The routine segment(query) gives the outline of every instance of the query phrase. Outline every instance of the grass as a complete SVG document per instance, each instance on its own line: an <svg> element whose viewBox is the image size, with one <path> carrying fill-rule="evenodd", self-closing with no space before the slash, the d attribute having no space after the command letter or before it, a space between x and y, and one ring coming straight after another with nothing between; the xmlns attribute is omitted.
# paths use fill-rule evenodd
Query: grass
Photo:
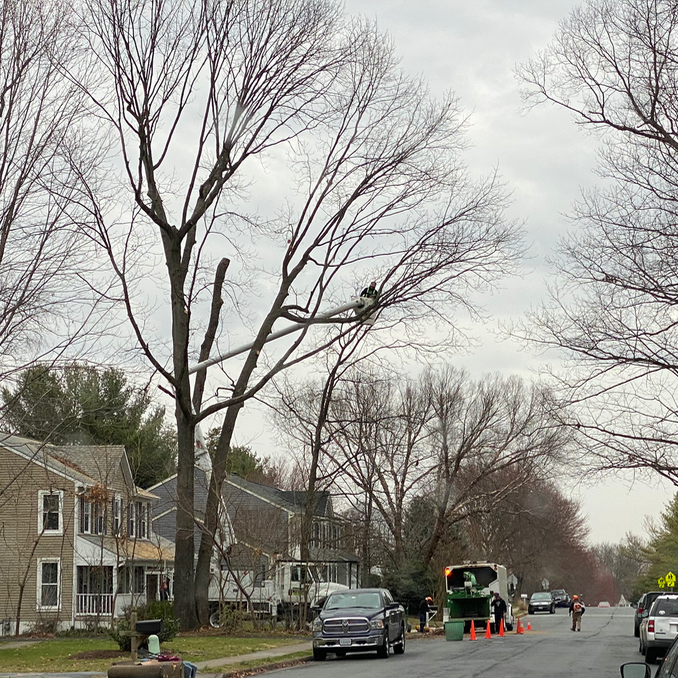
<svg viewBox="0 0 678 678"><path fill-rule="evenodd" d="M102 651L113 651L118 649L114 641L102 638L55 638L16 648L4 647L7 643L0 642L0 665L3 671L18 672L49 672L100 671L104 674L113 662L129 658L129 653L121 653L118 658L76 658L81 653L96 653ZM282 637L247 637L205 636L195 635L179 636L162 646L163 651L179 654L183 658L195 662L239 655L283 646L300 642L301 638L292 636Z"/></svg>

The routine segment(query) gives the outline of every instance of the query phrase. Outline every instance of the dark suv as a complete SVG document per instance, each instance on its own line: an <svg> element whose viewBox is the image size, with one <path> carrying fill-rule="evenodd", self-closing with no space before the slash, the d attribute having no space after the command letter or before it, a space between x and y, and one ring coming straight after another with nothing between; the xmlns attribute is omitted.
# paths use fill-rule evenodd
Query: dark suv
<svg viewBox="0 0 678 678"><path fill-rule="evenodd" d="M634 636L639 638L640 632L640 626L642 619L648 615L650 607L657 597L666 593L661 591L651 591L643 594L638 601L634 616Z"/></svg>
<svg viewBox="0 0 678 678"><path fill-rule="evenodd" d="M556 589L551 591L552 598L556 605L556 607L568 607L570 603L570 597L564 589Z"/></svg>
<svg viewBox="0 0 678 678"><path fill-rule="evenodd" d="M334 592L328 596L313 625L313 656L316 661L323 661L329 651L340 657L352 652L376 651L379 657L388 658L391 648L395 654L403 654L405 650L405 634L406 624L404 607L394 601L388 589L354 589Z"/></svg>

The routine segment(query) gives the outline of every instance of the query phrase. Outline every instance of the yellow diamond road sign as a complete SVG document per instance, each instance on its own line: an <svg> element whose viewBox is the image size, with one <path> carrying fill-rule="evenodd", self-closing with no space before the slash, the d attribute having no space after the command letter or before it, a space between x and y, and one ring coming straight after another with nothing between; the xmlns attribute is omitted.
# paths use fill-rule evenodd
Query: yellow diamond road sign
<svg viewBox="0 0 678 678"><path fill-rule="evenodd" d="M666 582L664 577L660 577L657 581L658 581L658 584L659 588L663 588L666 586Z"/></svg>
<svg viewBox="0 0 678 678"><path fill-rule="evenodd" d="M676 582L676 576L671 572L670 572L666 574L665 579L667 586L672 587L674 587Z"/></svg>

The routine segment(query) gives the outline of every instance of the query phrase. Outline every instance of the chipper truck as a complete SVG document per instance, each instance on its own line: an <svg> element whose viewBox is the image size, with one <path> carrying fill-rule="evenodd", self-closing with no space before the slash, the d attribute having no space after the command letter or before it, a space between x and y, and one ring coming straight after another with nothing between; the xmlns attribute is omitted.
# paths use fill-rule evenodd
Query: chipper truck
<svg viewBox="0 0 678 678"><path fill-rule="evenodd" d="M446 602L443 612L443 621L463 621L466 632L470 629L471 621L475 622L476 628L483 628L488 621L493 622L490 603L495 592L499 592L502 599L506 602L507 610L504 620L505 630L510 631L513 627L512 605L508 596L507 575L505 566L487 562L468 562L459 565L447 566L445 570L446 594Z"/></svg>

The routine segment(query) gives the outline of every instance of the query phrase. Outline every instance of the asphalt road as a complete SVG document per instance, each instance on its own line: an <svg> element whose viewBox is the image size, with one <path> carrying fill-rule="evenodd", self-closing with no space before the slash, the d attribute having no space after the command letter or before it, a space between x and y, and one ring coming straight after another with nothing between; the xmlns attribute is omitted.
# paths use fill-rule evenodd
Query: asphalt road
<svg viewBox="0 0 678 678"><path fill-rule="evenodd" d="M353 655L340 659L330 656L326 662L316 662L274 672L285 678L396 678L527 678L545 676L556 678L619 677L619 666L623 663L644 660L638 652L638 641L633 635L633 610L629 608L589 608L584 615L581 632L571 632L567 609L558 609L555 615L541 614L529 616L532 630L520 636L512 632L501 638L495 636L488 640L480 633L475 643L465 636L463 641L446 641L442 638L419 639L408 642L404 656L391 655L388 660L378 659L373 654Z"/></svg>

